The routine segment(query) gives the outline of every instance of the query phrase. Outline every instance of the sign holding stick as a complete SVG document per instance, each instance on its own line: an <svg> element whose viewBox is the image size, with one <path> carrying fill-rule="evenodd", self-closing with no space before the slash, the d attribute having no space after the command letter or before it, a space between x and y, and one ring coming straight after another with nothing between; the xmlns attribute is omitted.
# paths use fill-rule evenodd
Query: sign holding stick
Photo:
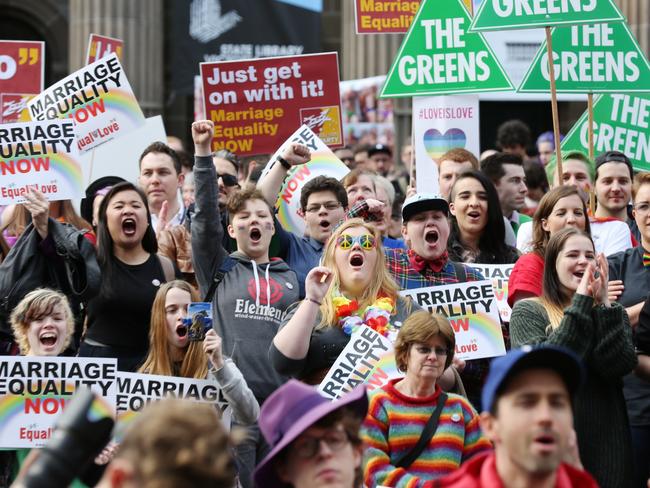
<svg viewBox="0 0 650 488"><path fill-rule="evenodd" d="M559 116L557 102L555 67L553 62L552 41L551 31L550 27L546 26L545 31L547 47L547 56L550 82L551 100L553 126L555 146L557 165L558 182L559 181L561 185L563 181L562 157L559 143L560 139Z"/></svg>
<svg viewBox="0 0 650 488"><path fill-rule="evenodd" d="M458 284L404 290L399 293L403 296L409 296L422 307L432 312L444 315L448 318L455 333L456 343L455 356L461 359L475 359L498 356L505 354L505 346L501 327L497 302L491 280L478 281Z"/></svg>

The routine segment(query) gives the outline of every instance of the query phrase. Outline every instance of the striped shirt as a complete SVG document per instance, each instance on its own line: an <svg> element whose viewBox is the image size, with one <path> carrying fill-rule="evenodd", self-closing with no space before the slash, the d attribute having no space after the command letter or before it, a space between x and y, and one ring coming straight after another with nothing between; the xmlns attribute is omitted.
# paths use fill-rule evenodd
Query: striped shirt
<svg viewBox="0 0 650 488"><path fill-rule="evenodd" d="M418 458L406 469L395 467L394 463L415 446L426 424L436 407L441 388L437 386L434 394L428 397L418 398L409 397L398 391L394 386L401 379L396 379L371 394L368 414L363 424L361 434L367 448L364 455L364 481L367 486L386 486L404 488L422 487L426 481L438 478L454 471L465 461L477 453L491 450L491 444L483 435L479 425L479 417L468 401L462 396L449 394L441 413L435 434Z"/></svg>

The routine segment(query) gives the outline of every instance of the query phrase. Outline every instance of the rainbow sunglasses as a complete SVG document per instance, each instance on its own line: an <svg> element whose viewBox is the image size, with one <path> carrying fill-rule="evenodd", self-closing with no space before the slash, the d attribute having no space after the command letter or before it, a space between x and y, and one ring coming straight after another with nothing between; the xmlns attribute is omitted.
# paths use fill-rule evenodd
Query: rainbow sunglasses
<svg viewBox="0 0 650 488"><path fill-rule="evenodd" d="M358 236L354 236L347 234L343 234L338 237L337 242L338 247L343 250L348 250L352 248L357 242L363 250L366 251L374 249L376 246L376 240L374 236L370 234L365 234Z"/></svg>

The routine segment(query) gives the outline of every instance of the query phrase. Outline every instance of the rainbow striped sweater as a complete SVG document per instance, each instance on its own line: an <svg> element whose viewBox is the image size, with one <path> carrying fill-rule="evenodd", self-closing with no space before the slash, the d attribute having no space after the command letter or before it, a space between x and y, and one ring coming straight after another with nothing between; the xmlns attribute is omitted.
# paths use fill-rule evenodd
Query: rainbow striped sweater
<svg viewBox="0 0 650 488"><path fill-rule="evenodd" d="M436 407L441 388L436 385L436 390L432 396L420 398L408 397L396 389L395 385L401 379L395 379L371 394L368 413L363 425L361 433L366 446L364 457L364 480L367 487L374 487L381 485L390 487L409 488L422 487L426 481L440 477L453 471L473 455L493 448L480 429L478 415L469 402L462 396L449 394L441 413L436 432L429 444L407 470L395 467L393 463L415 446L426 424Z"/></svg>

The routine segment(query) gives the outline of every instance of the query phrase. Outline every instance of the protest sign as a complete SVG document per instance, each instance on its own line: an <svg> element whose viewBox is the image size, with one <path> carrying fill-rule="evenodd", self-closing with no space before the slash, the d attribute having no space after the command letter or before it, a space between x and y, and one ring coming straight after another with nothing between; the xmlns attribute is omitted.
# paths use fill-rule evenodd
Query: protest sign
<svg viewBox="0 0 650 488"><path fill-rule="evenodd" d="M394 60L381 93L380 97L394 97L451 94L512 90L513 86L482 34L467 32L471 18L461 0L424 0Z"/></svg>
<svg viewBox="0 0 650 488"><path fill-rule="evenodd" d="M162 118L159 114L158 116L147 118L144 125L127 133L118 139L109 142L81 155L84 186L85 188L93 181L104 176L118 176L133 182L137 181L139 174L139 168L137 162L144 149L153 142L166 142L167 138ZM119 154L119 158L114 157Z"/></svg>
<svg viewBox="0 0 650 488"><path fill-rule="evenodd" d="M387 338L367 326L363 325L350 337L349 342L336 360L317 389L324 396L332 400L336 399L361 384L366 384L368 390L381 387L391 379L404 376L397 369L395 362L393 345Z"/></svg>
<svg viewBox="0 0 650 488"><path fill-rule="evenodd" d="M385 75L361 79L342 81L340 85L344 140L346 145L351 146L362 144L369 144L373 145L379 143L393 146L395 128L393 123L394 119L393 100L388 98L379 100L378 95L386 79Z"/></svg>
<svg viewBox="0 0 650 488"><path fill-rule="evenodd" d="M221 409L225 409L228 404L219 385L215 380L207 379L199 379L123 372L119 371L117 375L117 385L116 404L118 412L127 411L139 411L150 402L170 397L198 402L218 405Z"/></svg>
<svg viewBox="0 0 650 488"><path fill-rule="evenodd" d="M552 53L557 92L584 93L618 93L631 91L642 92L650 92L650 65L629 28L623 21L618 23L584 24L552 29L551 34ZM547 56L547 43L543 42L523 79L518 91L544 93L548 92L550 88L549 66Z"/></svg>
<svg viewBox="0 0 650 488"><path fill-rule="evenodd" d="M594 148L596 155L612 150L621 151L629 157L636 171L650 171L650 95L646 94L602 94L594 102ZM588 153L588 115L585 111L568 133L562 142L561 147L562 151L579 150Z"/></svg>
<svg viewBox="0 0 650 488"><path fill-rule="evenodd" d="M497 264L493 265L487 264L479 264L473 263L468 265L476 269L487 279L492 281L495 296L497 300L500 316L503 322L510 322L511 309L507 302L508 294L508 284L510 275L515 264Z"/></svg>
<svg viewBox="0 0 650 488"><path fill-rule="evenodd" d="M28 107L33 120L42 120L60 118L71 118L75 120L78 146L81 154L89 150L141 126L145 124L145 119L116 54L114 53L79 70L53 85L29 102Z"/></svg>
<svg viewBox="0 0 650 488"><path fill-rule="evenodd" d="M355 22L357 34L394 33L403 33L408 30L420 5L420 0L408 1L382 0L355 0Z"/></svg>
<svg viewBox="0 0 650 488"><path fill-rule="evenodd" d="M86 59L86 64L91 64L98 60L108 56L112 53L116 53L118 59L122 60L122 56L124 44L124 40L92 33L90 35Z"/></svg>
<svg viewBox="0 0 650 488"><path fill-rule="evenodd" d="M5 356L0 363L0 448L30 448L43 446L50 437L57 418L78 387L85 386L97 394L98 398L93 404L89 413L93 418L115 417L116 374L117 364L115 359L99 358L28 357Z"/></svg>
<svg viewBox="0 0 650 488"><path fill-rule="evenodd" d="M20 123L0 125L0 204L12 204L25 202L24 195L31 188L40 190L49 201L78 198L83 194L82 171L76 144L74 122L70 120L52 120L52 121Z"/></svg>
<svg viewBox="0 0 650 488"><path fill-rule="evenodd" d="M436 162L444 153L453 148L464 148L475 154L480 154L479 133L479 103L478 96L472 95L460 96L413 97L413 129L415 148L417 192L439 193L438 167Z"/></svg>
<svg viewBox="0 0 650 488"><path fill-rule="evenodd" d="M336 147L342 145L338 62L337 53L320 54L210 63L201 63L200 68L203 84L205 115L214 122L213 150L227 149L241 156L269 153L277 150L277 141L286 139L291 133L292 128L305 124L316 133L326 145Z"/></svg>
<svg viewBox="0 0 650 488"><path fill-rule="evenodd" d="M114 430L114 436L117 441L122 439L126 431L142 409L150 403L171 397L195 402L213 404L222 412L229 406L218 383L211 379L198 379L124 372L120 371L117 374L117 391L116 395L117 417L117 423Z"/></svg>
<svg viewBox="0 0 650 488"><path fill-rule="evenodd" d="M21 94L38 94L43 90L44 80L44 56L45 52L44 41L15 41L1 40L0 45L0 94L8 93Z"/></svg>
<svg viewBox="0 0 650 488"><path fill-rule="evenodd" d="M26 94L0 93L0 124L3 124L19 122L26 122L31 120L27 106L28 102L37 94Z"/></svg>
<svg viewBox="0 0 650 488"><path fill-rule="evenodd" d="M432 312L444 315L448 318L455 334L456 344L455 357L467 360L498 356L505 354L505 346L499 318L499 312L493 286L491 280L484 280L450 285L443 285L404 290L399 293L403 296L409 296L422 307Z"/></svg>
<svg viewBox="0 0 650 488"><path fill-rule="evenodd" d="M625 20L613 0L483 0L479 6L470 28L471 31L481 31L511 29L521 29L559 25L615 21Z"/></svg>
<svg viewBox="0 0 650 488"><path fill-rule="evenodd" d="M305 227L303 218L298 212L300 208L300 197L303 186L312 179L322 175L332 177L338 180L342 179L350 171L345 164L341 162L320 138L307 126L303 125L289 137L271 158L262 173L260 180L266 177L271 166L277 164L277 157L281 155L285 147L292 142L296 142L306 145L311 153L311 160L306 164L294 167L288 172L279 195L276 205L278 209L277 218L284 229L299 236L303 236Z"/></svg>

